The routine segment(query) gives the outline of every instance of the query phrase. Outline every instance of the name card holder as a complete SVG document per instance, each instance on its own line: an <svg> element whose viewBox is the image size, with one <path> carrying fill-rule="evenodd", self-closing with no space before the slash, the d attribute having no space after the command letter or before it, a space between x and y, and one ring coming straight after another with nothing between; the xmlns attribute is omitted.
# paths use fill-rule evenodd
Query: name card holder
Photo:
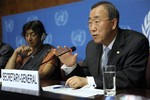
<svg viewBox="0 0 150 100"><path fill-rule="evenodd" d="M38 71L28 70L24 70L8 69L1 69L1 75L2 83L2 87L6 87L15 88L29 90L36 91L40 91L39 75Z"/></svg>

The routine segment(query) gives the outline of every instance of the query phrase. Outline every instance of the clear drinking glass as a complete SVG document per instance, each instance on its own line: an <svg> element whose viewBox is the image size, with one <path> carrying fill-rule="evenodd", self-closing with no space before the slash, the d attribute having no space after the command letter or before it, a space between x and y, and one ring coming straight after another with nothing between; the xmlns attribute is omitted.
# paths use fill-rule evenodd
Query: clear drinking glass
<svg viewBox="0 0 150 100"><path fill-rule="evenodd" d="M112 96L116 95L116 66L114 65L107 65L103 67L103 83L104 95L107 96Z"/></svg>

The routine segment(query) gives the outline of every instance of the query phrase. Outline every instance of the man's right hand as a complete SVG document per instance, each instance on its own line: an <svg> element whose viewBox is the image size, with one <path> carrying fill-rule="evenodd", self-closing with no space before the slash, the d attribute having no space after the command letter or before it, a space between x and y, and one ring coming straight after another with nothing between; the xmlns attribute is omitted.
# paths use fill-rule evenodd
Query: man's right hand
<svg viewBox="0 0 150 100"><path fill-rule="evenodd" d="M73 52L68 52L62 55L61 55L63 53L70 50L71 49L66 46L64 46L64 48L60 46L58 46L57 49L54 49L54 53L57 57L58 56L60 57L59 58L63 64L64 63L66 66L70 67L74 65L76 63L77 59L77 53L73 54L71 53ZM60 56L58 55L60 55L62 56Z"/></svg>

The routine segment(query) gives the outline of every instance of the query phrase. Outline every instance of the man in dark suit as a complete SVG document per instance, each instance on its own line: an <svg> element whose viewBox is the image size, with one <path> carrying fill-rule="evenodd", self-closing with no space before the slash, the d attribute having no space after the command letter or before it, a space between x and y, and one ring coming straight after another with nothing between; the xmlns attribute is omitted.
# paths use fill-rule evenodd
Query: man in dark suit
<svg viewBox="0 0 150 100"><path fill-rule="evenodd" d="M14 50L9 44L3 43L0 39L0 69L3 69L4 69L6 64L11 56L13 54ZM1 70L0 71L1 73Z"/></svg>
<svg viewBox="0 0 150 100"><path fill-rule="evenodd" d="M82 64L80 65L76 63L77 56L77 52L73 55L72 53L67 53L59 57L64 64L62 67L61 67L65 75L64 75L67 80L65 84L71 86L69 87L77 88L82 87L86 85L93 87L99 88L103 88L102 72L101 67L102 62L101 60L104 48L107 47L110 49L107 65L115 65L116 67L116 87L119 88L145 88L146 79L145 78L146 73L146 69L149 53L149 46L148 39L142 34L138 32L132 30L122 29L119 28L119 13L115 6L111 3L106 1L102 1L95 4L91 7L91 10L89 16L89 29L91 34L93 38L87 45L86 50L86 57ZM64 48L58 46L57 50L54 52L57 56L65 51L70 49L68 47L64 46Z"/></svg>

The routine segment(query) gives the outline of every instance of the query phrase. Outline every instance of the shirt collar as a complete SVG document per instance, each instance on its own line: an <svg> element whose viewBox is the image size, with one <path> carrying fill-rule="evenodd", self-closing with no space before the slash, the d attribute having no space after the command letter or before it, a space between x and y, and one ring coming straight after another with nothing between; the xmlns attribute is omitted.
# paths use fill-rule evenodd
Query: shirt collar
<svg viewBox="0 0 150 100"><path fill-rule="evenodd" d="M116 40L116 36L113 40L107 47L111 50L115 40ZM106 47L105 44L104 46L103 44L103 51Z"/></svg>

